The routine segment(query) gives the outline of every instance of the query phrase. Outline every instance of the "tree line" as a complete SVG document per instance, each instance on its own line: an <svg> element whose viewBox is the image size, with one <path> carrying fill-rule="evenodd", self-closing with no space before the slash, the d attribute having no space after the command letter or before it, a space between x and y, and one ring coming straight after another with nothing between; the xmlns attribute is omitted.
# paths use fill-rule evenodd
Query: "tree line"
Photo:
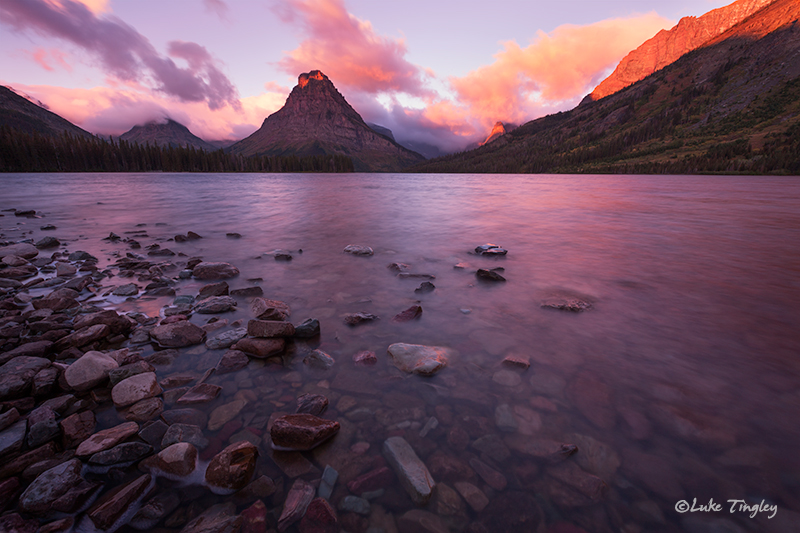
<svg viewBox="0 0 800 533"><path fill-rule="evenodd" d="M4 124L0 129L0 172L151 172L155 171L174 172L261 172L275 173L296 172L354 172L353 160L346 155L280 156L260 156L246 157L218 150L211 152L189 146L162 146L95 137L88 138L75 136L65 132L58 136L23 132Z"/></svg>

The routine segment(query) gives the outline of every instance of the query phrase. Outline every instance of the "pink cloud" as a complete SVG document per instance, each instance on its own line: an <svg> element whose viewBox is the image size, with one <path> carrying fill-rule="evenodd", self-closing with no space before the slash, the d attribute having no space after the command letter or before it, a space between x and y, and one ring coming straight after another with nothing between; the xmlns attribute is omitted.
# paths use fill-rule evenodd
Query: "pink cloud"
<svg viewBox="0 0 800 533"><path fill-rule="evenodd" d="M202 102L177 101L152 92L139 90L134 84L121 84L114 87L96 87L89 89L79 89L50 86L31 86L14 83L3 80L0 84L11 86L16 90L44 103L48 109L92 133L118 136L138 124L169 117L185 125L195 134L207 140L222 139L240 139L257 130L264 118L281 107L285 101L286 92L265 92L256 96L242 98L239 110L229 106L213 110Z"/></svg>
<svg viewBox="0 0 800 533"><path fill-rule="evenodd" d="M456 93L458 102L468 108L470 116L486 127L497 120L520 122L535 118L537 110L560 105L570 107L593 88L624 55L660 30L671 26L672 22L654 13L638 16L610 19L583 26L562 25L549 34L540 32L525 49L513 42L505 43L503 49L495 55L494 63L479 68L463 77L448 80Z"/></svg>
<svg viewBox="0 0 800 533"><path fill-rule="evenodd" d="M65 53L57 49L51 49L47 50L42 48L38 48L29 54L31 58L44 69L51 72L55 70L54 66L52 64L53 62L57 63L60 67L69 72L73 71L71 65L67 62Z"/></svg>
<svg viewBox="0 0 800 533"><path fill-rule="evenodd" d="M290 0L277 7L279 16L286 22L298 23L309 37L302 41L300 45L279 61L278 66L290 75L295 75L315 69L321 70L339 85L373 94L384 92L403 92L414 95L429 94L423 87L423 69L405 60L406 46L404 40L378 35L368 21L363 21L348 13L342 0Z"/></svg>
<svg viewBox="0 0 800 533"><path fill-rule="evenodd" d="M203 0L206 10L213 13L221 19L227 20L228 10L228 5L222 0Z"/></svg>
<svg viewBox="0 0 800 533"><path fill-rule="evenodd" d="M0 14L4 22L19 31L33 31L45 36L58 38L75 44L98 58L107 72L123 81L149 79L154 89L185 102L205 101L210 109L218 109L226 105L238 106L238 96L235 87L219 69L214 61L205 49L193 43L170 43L170 47L175 49L178 57L188 60L189 68L180 68L173 60L158 53L149 41L132 27L117 18L109 16L99 16L83 3L71 0L3 0L0 4ZM98 6L103 7L104 2L94 2Z"/></svg>

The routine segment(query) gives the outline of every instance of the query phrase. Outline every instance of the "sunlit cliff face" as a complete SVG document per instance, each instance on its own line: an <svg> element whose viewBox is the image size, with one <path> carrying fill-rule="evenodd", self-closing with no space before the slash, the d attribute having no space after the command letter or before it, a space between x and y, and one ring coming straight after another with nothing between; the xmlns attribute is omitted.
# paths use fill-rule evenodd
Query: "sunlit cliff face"
<svg viewBox="0 0 800 533"><path fill-rule="evenodd" d="M303 88L308 84L311 79L322 81L329 79L320 70L314 70L307 73L301 74L298 78L298 83L299 87Z"/></svg>

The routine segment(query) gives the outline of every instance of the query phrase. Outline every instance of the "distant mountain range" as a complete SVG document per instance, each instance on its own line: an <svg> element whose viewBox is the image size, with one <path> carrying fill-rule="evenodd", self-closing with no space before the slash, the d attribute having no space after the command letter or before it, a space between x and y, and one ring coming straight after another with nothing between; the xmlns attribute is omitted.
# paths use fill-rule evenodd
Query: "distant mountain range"
<svg viewBox="0 0 800 533"><path fill-rule="evenodd" d="M0 86L0 126L7 126L28 134L37 134L49 136L58 136L65 132L78 137L94 137L89 133L56 114L49 111L40 103L34 103L7 87Z"/></svg>
<svg viewBox="0 0 800 533"><path fill-rule="evenodd" d="M141 145L147 144L161 146L170 146L174 147L183 146L189 146L211 152L219 149L218 147L192 134L187 127L171 119L168 119L162 123L154 121L141 125L134 126L133 128L119 137L122 141L135 142Z"/></svg>
<svg viewBox="0 0 800 533"><path fill-rule="evenodd" d="M380 133L371 128L336 89L328 77L318 70L300 75L284 106L279 110L266 118L259 130L228 148L231 153L247 156L276 155L297 155L301 156L333 154L342 154L352 158L356 171L387 171L398 170L424 160L423 156L400 145L389 135Z"/></svg>
<svg viewBox="0 0 800 533"><path fill-rule="evenodd" d="M566 172L572 173L607 172L676 173L716 172L781 173L800 174L800 4L799 0L774 0L671 63L639 81L597 101L585 101L575 109L534 120L472 151L446 156L413 167L408 171L429 172L537 173ZM741 0L732 6L742 7L754 3Z"/></svg>

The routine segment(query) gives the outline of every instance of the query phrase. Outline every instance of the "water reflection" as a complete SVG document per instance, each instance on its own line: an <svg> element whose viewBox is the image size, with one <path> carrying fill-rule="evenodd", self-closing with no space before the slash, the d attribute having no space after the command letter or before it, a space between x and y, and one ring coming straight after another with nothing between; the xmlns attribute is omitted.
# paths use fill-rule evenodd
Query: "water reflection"
<svg viewBox="0 0 800 533"><path fill-rule="evenodd" d="M363 419L342 406L329 412L351 426L350 437L336 437L348 446L362 439L379 451L383 439L397 431L406 435L427 463L441 453L466 462L479 456L519 488L540 496L551 524L564 519L591 531L654 531L691 530L695 521L673 511L678 498L765 498L779 505L780 517L799 517L800 459L792 451L798 443L800 315L794 311L800 291L800 185L795 179L775 177L312 175L143 175L4 175L0 179L4 193L0 208L31 208L43 212L69 250L85 249L110 265L127 247L99 240L110 233L146 229L143 247L154 242L183 255L168 259L180 263L193 256L231 262L242 271L231 288L259 283L267 297L289 302L295 324L310 316L320 319L323 333L317 344L297 343L291 354L318 347L338 360L334 372L320 375L303 366L300 358L285 358L284 366L253 363L246 373L218 377L229 396L244 387L259 390L258 412L287 410L298 391L323 390L333 405L348 396L372 414ZM495 460L458 439L464 430L469 444L484 433L577 443L576 464L607 481L612 494L600 504L564 496L562 474L512 445L510 458ZM428 380L401 375L383 356L393 342L450 346L460 353L444 372ZM377 413L397 408L387 391L420 404L423 415L402 428L379 422ZM214 365L222 352L197 347L158 374L204 370ZM576 296L594 304L586 313L568 313L542 309L539 302L553 295ZM4 238L40 237L39 220L15 220L7 215L0 222ZM392 262L409 263L412 272L435 275L433 293L416 294L420 279L400 279L385 266ZM106 304L155 315L169 298ZM506 258L484 258L468 252L483 242L495 242L510 250ZM349 358L362 349L378 353L379 365L369 370L354 368ZM506 284L479 283L475 269L503 267ZM419 301L424 310L419 321L392 324L391 317ZM376 313L380 320L353 328L343 324L343 315L354 312ZM766 522L731 514L709 518L733 520L740 527L770 530ZM526 370L504 369L500 362L508 355L528 356L532 366ZM364 258L341 254L344 245L372 245L376 256ZM431 415L442 423L425 438L411 437ZM293 250L292 262L278 262L265 252L277 249ZM197 294L202 282L182 281L177 294ZM166 240L191 230L204 239L180 243ZM388 496L378 503L399 515L405 508ZM249 319L245 300L226 319ZM472 480L492 498L498 492L478 476ZM226 237L227 232L240 232L241 240ZM481 515L467 509L467 522ZM108 287L126 282L111 278ZM201 325L208 317L191 318Z"/></svg>

